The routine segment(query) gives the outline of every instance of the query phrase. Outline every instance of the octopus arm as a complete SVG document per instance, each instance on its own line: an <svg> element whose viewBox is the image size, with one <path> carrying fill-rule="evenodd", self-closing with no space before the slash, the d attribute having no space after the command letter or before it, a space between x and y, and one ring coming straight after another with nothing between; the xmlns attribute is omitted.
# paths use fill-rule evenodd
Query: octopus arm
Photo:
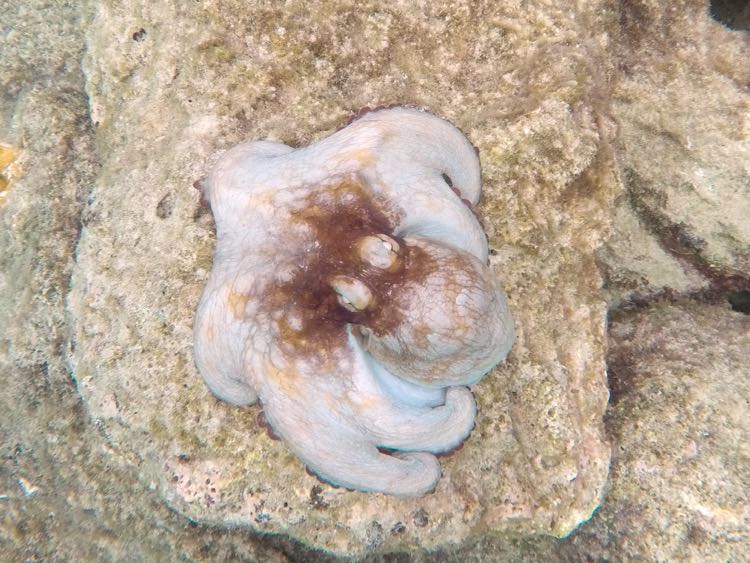
<svg viewBox="0 0 750 563"><path fill-rule="evenodd" d="M210 391L218 398L231 404L242 406L252 405L257 402L258 396L253 386L244 379L231 373L214 372L209 376L203 378Z"/></svg>
<svg viewBox="0 0 750 563"><path fill-rule="evenodd" d="M370 435L349 420L332 413L325 402L302 403L292 402L285 397L278 401L270 401L264 404L265 415L277 434L282 437L296 455L321 479L334 485L369 492L378 492L403 497L419 497L433 490L441 476L440 464L434 455L424 452L396 452L391 455L379 451Z"/></svg>
<svg viewBox="0 0 750 563"><path fill-rule="evenodd" d="M370 434L379 446L399 450L416 450L437 453L449 451L459 446L468 436L473 428L476 411L476 405L471 391L464 387L452 387L447 390L445 404L435 407L418 408L405 406L395 401L384 401L375 408L371 408L361 413L362 421L367 427Z"/></svg>
<svg viewBox="0 0 750 563"><path fill-rule="evenodd" d="M266 419L274 430L309 468L324 480L338 486L405 497L416 497L433 490L441 475L439 464L432 452L443 452L457 447L471 431L476 411L473 396L467 388L455 387L444 390L431 390L421 396L410 394L402 400L395 393L412 387L383 385L389 376L369 358L350 333L347 343L334 352L337 357L335 372L320 372L320 365L282 354L273 373L265 373L261 394ZM385 453L379 447L397 450L416 450ZM438 396L444 397L439 405L434 405ZM286 369L277 369L284 363Z"/></svg>
<svg viewBox="0 0 750 563"><path fill-rule="evenodd" d="M252 405L258 400L257 392L247 376L246 371L240 363L241 354L235 351L237 338L232 339L232 332L238 330L237 323L227 322L229 315L226 309L225 299L217 300L217 293L206 292L194 323L194 351L196 364L209 390L218 398L235 405ZM226 325L231 328L226 332Z"/></svg>
<svg viewBox="0 0 750 563"><path fill-rule="evenodd" d="M358 358L357 372L355 376L356 394L353 403L357 418L377 445L388 449L423 451L438 453L454 449L466 439L473 428L476 414L476 406L472 393L468 388L458 386L445 389L430 389L431 395L426 394L427 389L412 385L392 385L398 381L403 381L393 375L385 368L372 360L366 352L362 351L358 342L350 340L350 345Z"/></svg>

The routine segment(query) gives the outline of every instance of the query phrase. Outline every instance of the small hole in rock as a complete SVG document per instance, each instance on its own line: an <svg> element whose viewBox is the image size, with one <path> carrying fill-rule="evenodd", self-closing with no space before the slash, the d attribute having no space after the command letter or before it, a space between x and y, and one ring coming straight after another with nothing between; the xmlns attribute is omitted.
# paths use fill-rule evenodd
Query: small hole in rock
<svg viewBox="0 0 750 563"><path fill-rule="evenodd" d="M421 528L426 526L429 522L429 517L427 511L423 508L419 508L413 515L413 519L414 525Z"/></svg>
<svg viewBox="0 0 750 563"><path fill-rule="evenodd" d="M132 39L135 41L139 42L143 41L145 37L147 32L146 33L145 29L142 28L132 34Z"/></svg>
<svg viewBox="0 0 750 563"><path fill-rule="evenodd" d="M161 219L165 219L171 216L174 208L174 198L171 193L167 193L158 203L156 209L156 215Z"/></svg>

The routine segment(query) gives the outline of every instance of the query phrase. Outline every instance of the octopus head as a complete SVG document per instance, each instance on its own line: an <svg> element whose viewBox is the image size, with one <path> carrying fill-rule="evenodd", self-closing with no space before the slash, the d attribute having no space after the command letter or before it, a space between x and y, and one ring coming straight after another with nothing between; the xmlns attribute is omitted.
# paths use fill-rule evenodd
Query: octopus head
<svg viewBox="0 0 750 563"><path fill-rule="evenodd" d="M507 355L513 340L513 329L506 299L494 275L476 258L451 246L419 237L408 237L400 240L384 233L361 236L354 244L359 262L353 264L353 271L347 275L338 274L330 278L329 283L341 307L361 317L352 319L355 333L366 351L393 374L405 380L430 387L471 384L478 380Z"/></svg>

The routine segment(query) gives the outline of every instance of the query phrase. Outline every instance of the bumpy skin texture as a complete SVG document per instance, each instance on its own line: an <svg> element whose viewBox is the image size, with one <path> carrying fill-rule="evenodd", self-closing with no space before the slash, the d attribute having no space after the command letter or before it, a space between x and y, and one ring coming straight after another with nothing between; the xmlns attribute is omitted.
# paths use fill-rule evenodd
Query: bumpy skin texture
<svg viewBox="0 0 750 563"><path fill-rule="evenodd" d="M209 388L217 397L240 406L262 401L265 420L314 473L330 483L354 489L411 497L432 491L442 474L435 454L455 449L473 428L476 408L472 393L464 386L477 381L508 354L515 336L504 293L487 265L487 239L472 211L460 198L476 205L480 195L480 170L476 151L460 131L447 122L420 110L393 108L367 113L327 138L300 150L268 141L245 142L228 151L216 165L202 188L216 218L217 242L212 270L194 322L196 363Z"/></svg>

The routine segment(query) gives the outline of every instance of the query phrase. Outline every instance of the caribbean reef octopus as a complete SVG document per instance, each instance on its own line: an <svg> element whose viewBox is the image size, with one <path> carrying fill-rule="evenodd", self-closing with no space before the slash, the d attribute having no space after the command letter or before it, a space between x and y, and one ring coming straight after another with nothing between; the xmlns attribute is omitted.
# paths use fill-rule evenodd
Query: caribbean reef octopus
<svg viewBox="0 0 750 563"><path fill-rule="evenodd" d="M458 448L475 426L476 404L468 385L478 381L509 354L514 338L514 324L497 276L488 266L488 240L472 209L481 196L480 167L476 149L458 129L446 121L421 110L399 107L367 112L325 139L297 149L272 141L245 142L224 153L207 178L202 191L213 212L217 233L213 266L194 321L195 363L211 391L220 399L239 406L261 402L266 423L311 470L324 481L351 489L409 497L421 496L435 489L442 473L436 454Z"/></svg>

